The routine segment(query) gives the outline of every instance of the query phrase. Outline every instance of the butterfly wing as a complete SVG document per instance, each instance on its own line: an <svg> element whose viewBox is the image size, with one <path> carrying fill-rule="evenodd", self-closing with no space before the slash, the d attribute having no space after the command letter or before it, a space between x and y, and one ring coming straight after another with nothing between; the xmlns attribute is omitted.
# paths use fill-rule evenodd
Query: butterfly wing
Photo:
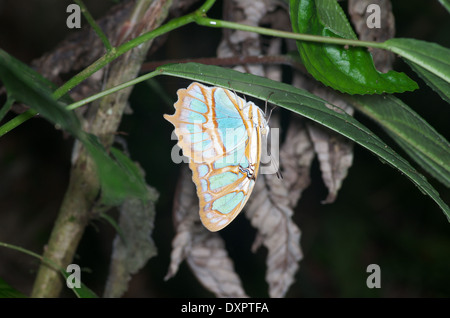
<svg viewBox="0 0 450 318"><path fill-rule="evenodd" d="M176 111L173 116L163 116L174 125L178 140L178 144L183 150L183 154L190 158L190 168L193 173L193 180L196 185L200 208L199 212L203 224L211 231L217 231L225 227L237 216L244 206L252 192L258 171L261 151L261 133L266 133L260 129L267 126L261 110L252 103L247 103L241 98L227 90L215 87L207 87L197 83L193 83L186 89L182 89L177 92L179 98L175 105ZM260 122L262 125L255 124Z"/></svg>

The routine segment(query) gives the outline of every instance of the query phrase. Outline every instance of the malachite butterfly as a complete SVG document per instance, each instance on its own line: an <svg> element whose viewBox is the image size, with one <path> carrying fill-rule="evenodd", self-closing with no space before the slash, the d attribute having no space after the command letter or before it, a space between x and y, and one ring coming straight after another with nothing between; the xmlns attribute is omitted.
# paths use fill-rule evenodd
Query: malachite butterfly
<svg viewBox="0 0 450 318"><path fill-rule="evenodd" d="M263 111L252 102L247 102L229 90L217 87L210 87L194 82L186 89L177 90L178 100L174 105L176 110L174 115L164 115L164 118L174 125L179 145L185 156L189 158L189 166L193 174L193 180L196 186L199 199L199 212L202 222L207 229L214 232L222 229L235 219L246 203L254 187L260 163L262 144L269 132L269 127L266 121Z"/></svg>

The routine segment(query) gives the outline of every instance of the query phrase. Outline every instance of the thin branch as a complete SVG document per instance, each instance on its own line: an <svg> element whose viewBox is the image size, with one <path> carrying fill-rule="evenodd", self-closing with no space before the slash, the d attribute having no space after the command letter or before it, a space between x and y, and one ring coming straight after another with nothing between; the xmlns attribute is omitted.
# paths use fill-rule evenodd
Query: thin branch
<svg viewBox="0 0 450 318"><path fill-rule="evenodd" d="M314 42L330 44L334 44L348 46L371 47L383 49L388 49L390 48L383 43L370 41L363 41L348 39L315 35L296 33L253 26L232 22L215 19L211 19L204 16L195 15L196 18L195 22L200 25L218 28L226 28L256 33L264 35L297 40L302 41Z"/></svg>
<svg viewBox="0 0 450 318"><path fill-rule="evenodd" d="M77 108L92 102L106 96L119 91L123 89L134 85L154 77L160 73L157 72L152 72L139 77L138 77L134 79L105 90L86 98L71 104L66 107L69 110L73 110Z"/></svg>
<svg viewBox="0 0 450 318"><path fill-rule="evenodd" d="M107 36L93 18L88 10L82 0L74 0L76 4L80 6L82 12L88 22L99 37L102 41L107 51L108 52L112 50L112 46Z"/></svg>

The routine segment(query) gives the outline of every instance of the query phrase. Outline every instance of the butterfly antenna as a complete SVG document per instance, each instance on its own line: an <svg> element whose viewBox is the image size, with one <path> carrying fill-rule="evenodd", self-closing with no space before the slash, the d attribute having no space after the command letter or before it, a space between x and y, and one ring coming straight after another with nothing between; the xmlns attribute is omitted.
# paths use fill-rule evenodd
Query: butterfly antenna
<svg viewBox="0 0 450 318"><path fill-rule="evenodd" d="M282 178L283 180L283 178L280 167L278 162L271 157L271 162L274 167L276 171L277 178L281 180Z"/></svg>
<svg viewBox="0 0 450 318"><path fill-rule="evenodd" d="M281 180L282 178L283 180L283 176L280 169L278 168L277 172L276 175L277 173L277 178Z"/></svg>
<svg viewBox="0 0 450 318"><path fill-rule="evenodd" d="M236 92L232 87L229 81L228 80L228 84L230 88L233 92L235 96L236 101L238 104L240 108L241 105L239 103L239 98L237 97L239 97ZM244 98L245 103L247 103L245 95L243 96Z"/></svg>
<svg viewBox="0 0 450 318"><path fill-rule="evenodd" d="M273 106L275 107L272 107L268 116L266 120L268 123L270 121L270 117L271 117L273 110L278 106Z"/></svg>
<svg viewBox="0 0 450 318"><path fill-rule="evenodd" d="M268 98L269 99L272 94L274 94L274 92L271 92L266 99L265 104L265 108L264 113L267 117ZM271 116L272 112L275 107L273 107L270 111L270 112L266 120L268 123Z"/></svg>

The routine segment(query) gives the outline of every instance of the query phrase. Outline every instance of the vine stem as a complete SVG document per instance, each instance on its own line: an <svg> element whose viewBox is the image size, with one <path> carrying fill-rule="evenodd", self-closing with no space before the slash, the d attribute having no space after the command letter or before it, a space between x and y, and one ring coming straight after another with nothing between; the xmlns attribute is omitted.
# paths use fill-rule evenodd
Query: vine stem
<svg viewBox="0 0 450 318"><path fill-rule="evenodd" d="M77 102L71 104L66 107L66 109L71 110L73 110L77 108L92 102L96 100L123 89L134 85L149 79L156 76L157 75L161 73L156 71L155 71L146 74L124 83L105 90L89 97L81 100Z"/></svg>
<svg viewBox="0 0 450 318"><path fill-rule="evenodd" d="M43 260L43 257L40 255L24 248L12 244L1 242L0 241L0 246L18 251L26 254L36 258L40 260ZM48 261L49 261L50 264L52 262L49 260L45 260ZM51 264L54 265L56 264Z"/></svg>
<svg viewBox="0 0 450 318"><path fill-rule="evenodd" d="M364 41L331 37L313 35L296 33L253 26L232 22L209 18L204 16L196 16L195 22L200 25L218 28L225 28L256 33L264 35L310 42L317 42L321 43L364 47L370 47L384 49L388 48L383 42Z"/></svg>
<svg viewBox="0 0 450 318"><path fill-rule="evenodd" d="M93 29L102 41L108 53L110 50L111 52L112 46L107 36L96 22L87 9L82 0L74 0L74 2L80 6L82 12L86 19Z"/></svg>

